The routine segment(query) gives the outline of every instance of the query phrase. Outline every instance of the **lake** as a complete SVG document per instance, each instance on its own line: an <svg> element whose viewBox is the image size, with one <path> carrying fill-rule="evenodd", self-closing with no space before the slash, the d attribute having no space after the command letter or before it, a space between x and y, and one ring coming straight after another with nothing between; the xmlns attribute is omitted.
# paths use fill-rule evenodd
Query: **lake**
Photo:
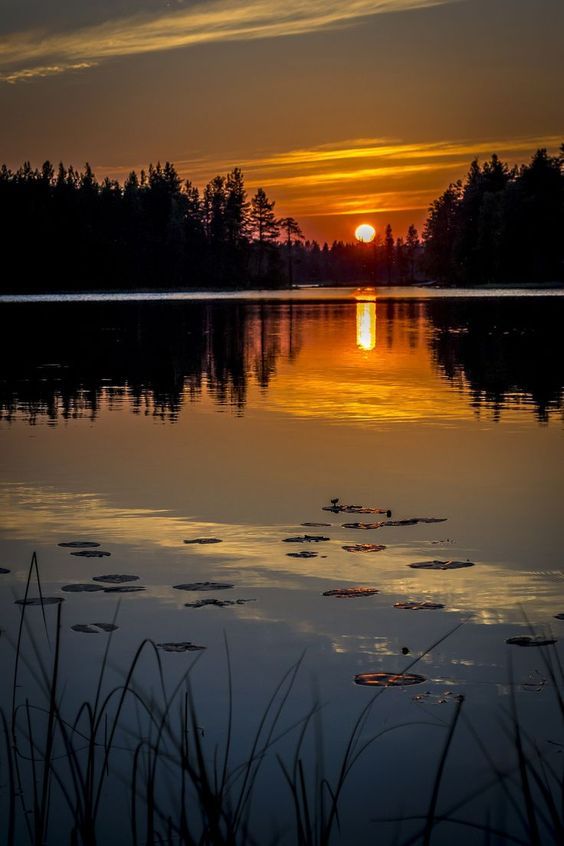
<svg viewBox="0 0 564 846"><path fill-rule="evenodd" d="M296 843L293 797L277 754L291 773L305 716L310 715L300 752L311 797L324 774L333 786L356 719L377 694L358 729L358 749L377 735L359 757L339 796L340 827L331 834L333 843L420 843L439 761L453 719L458 719L442 778L436 812L459 820L435 824L432 844L478 844L528 841L511 709L543 758L551 789L551 767L562 768L562 722L555 693L559 644L529 648L505 643L510 637L535 635L562 641L564 622L562 551L564 361L561 342L564 307L562 291L315 290L222 298L168 295L2 298L0 396L0 566L11 572L0 575L0 667L7 680L0 701L10 711L15 647L31 555L36 551L43 595L64 597L61 612L60 710L73 715L94 694L109 635L70 627L115 622L103 690L121 682L140 642L197 644L206 650L159 653L168 692L195 661L189 677L206 759L221 758L230 733L231 767L248 760L255 733L277 684L301 660L288 697L268 713L278 718L264 746L248 822L256 843ZM138 704L125 709L98 817L99 843L132 842L128 794L131 738L147 734ZM46 701L38 664L52 665L57 605L26 609L16 701ZM105 574L131 574L147 590L122 594L60 590ZM156 659L148 654L140 659L135 688L158 710L161 682ZM54 780L49 844L68 842L70 814ZM421 674L420 684L375 688L354 683L358 673ZM178 777L164 770L155 789L160 808L171 804ZM110 555L97 560L60 543L94 541ZM537 804L542 843L552 843L550 815L540 797ZM361 585L379 592L361 597L325 596L325 592ZM408 566L437 559L474 565L441 570ZM172 587L203 582L233 587L195 591ZM7 806L6 775L0 773L0 820ZM443 607L414 609L395 607L400 602L434 603ZM17 806L17 830L24 843L25 808ZM30 736L23 709L17 722L23 737ZM228 731L229 686L233 697L233 731ZM371 507L384 513L341 510L346 505ZM63 736L55 768L66 766ZM194 606L202 598L235 604ZM283 542L308 535L327 539ZM155 825L166 832L165 811ZM146 842L143 811L139 842ZM24 795L34 779L24 774ZM203 538L221 543L184 543Z"/></svg>

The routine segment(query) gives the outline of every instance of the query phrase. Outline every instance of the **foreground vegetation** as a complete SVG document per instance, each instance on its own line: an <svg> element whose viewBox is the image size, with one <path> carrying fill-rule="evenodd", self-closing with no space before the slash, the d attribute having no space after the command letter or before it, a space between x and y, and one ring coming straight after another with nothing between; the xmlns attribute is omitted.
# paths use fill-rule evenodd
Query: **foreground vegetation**
<svg viewBox="0 0 564 846"><path fill-rule="evenodd" d="M377 754L377 740L391 731L402 731L403 725L390 725L371 733L369 719L386 688L379 688L360 712L349 735L340 740L339 762L335 770L325 769L321 708L317 702L297 721L285 723L285 711L302 661L290 668L273 691L243 760L234 762L234 710L230 656L226 642L226 725L221 742L208 739L196 707L196 696L190 679L195 661L170 688L156 643L143 641L119 684L108 682L112 634L108 638L92 697L73 708L67 705L62 653L63 605L43 596L35 554L29 570L17 639L12 643L14 660L11 705L0 711L0 836L5 846L59 844L174 844L222 846L266 842L254 833L256 814L253 805L264 768L276 766L280 776L278 805L287 830L269 835L268 842L316 846L348 841L340 823L344 789L361 757ZM513 693L509 710L500 721L513 749L512 760L500 769L464 713L464 697L459 697L450 723L443 724L444 740L438 750L436 769L429 782L429 797L417 797L409 805L423 806L423 813L406 814L400 819L374 820L374 808L367 810L366 837L378 836L378 843L430 845L438 827L448 823L460 829L456 838L479 837L465 842L530 844L537 846L561 843L564 832L561 803L562 776L521 725ZM490 770L483 783L464 787L462 796L447 808L438 800L458 724L470 731ZM487 798L492 790L502 795L512 813L506 830L464 812L476 799ZM558 710L563 714L561 665L546 648L541 655ZM146 693L139 687L138 670L147 653L152 656L157 692ZM452 633L453 629L408 664L407 671ZM37 596L36 623L30 623L27 599ZM124 795L127 805L119 804L119 818L115 818L116 795ZM382 826L392 824L392 837L381 837Z"/></svg>

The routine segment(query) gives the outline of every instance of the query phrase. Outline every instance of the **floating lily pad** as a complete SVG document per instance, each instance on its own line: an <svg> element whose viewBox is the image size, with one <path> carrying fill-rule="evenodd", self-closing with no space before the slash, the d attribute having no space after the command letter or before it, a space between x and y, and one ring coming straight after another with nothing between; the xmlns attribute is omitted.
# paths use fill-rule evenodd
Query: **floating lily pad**
<svg viewBox="0 0 564 846"><path fill-rule="evenodd" d="M387 520L380 525L390 527L409 526L421 523L425 523L427 524L443 522L447 520L447 518L432 518L421 517L419 518L411 518L396 520Z"/></svg>
<svg viewBox="0 0 564 846"><path fill-rule="evenodd" d="M86 549L91 548L95 548L100 546L100 544L96 542L86 541L73 541L69 542L62 542L57 545L65 548Z"/></svg>
<svg viewBox="0 0 564 846"><path fill-rule="evenodd" d="M390 520L384 521L381 525L388 527L401 526L408 526L415 525L420 521L416 518L407 518L409 519L395 520Z"/></svg>
<svg viewBox="0 0 564 846"><path fill-rule="evenodd" d="M414 518L419 523L433 524L435 523L446 522L448 518L425 517Z"/></svg>
<svg viewBox="0 0 564 846"><path fill-rule="evenodd" d="M430 705L438 705L464 701L464 695L459 693L455 693L452 691L447 691L442 693L436 694L426 691L428 692L416 694L416 695L412 697L412 701L419 702Z"/></svg>
<svg viewBox="0 0 564 846"><path fill-rule="evenodd" d="M198 544L202 545L209 544L213 544L222 542L222 540L218 538L212 537L198 537L200 538L189 539L185 539L183 542L186 544Z"/></svg>
<svg viewBox="0 0 564 846"><path fill-rule="evenodd" d="M97 558L108 557L112 554L108 551L85 549L87 550L75 551L70 553L71 555L79 557L90 558Z"/></svg>
<svg viewBox="0 0 564 846"><path fill-rule="evenodd" d="M5 568L1 568L0 566L0 574L6 574L10 573L10 570Z"/></svg>
<svg viewBox="0 0 564 846"><path fill-rule="evenodd" d="M233 584L225 583L209 582L204 582L186 583L184 584L174 585L173 588L178 590L193 591L211 591L228 589L232 589L234 586Z"/></svg>
<svg viewBox="0 0 564 846"><path fill-rule="evenodd" d="M64 585L61 589L66 592L93 592L105 590L101 585L90 583L77 583L75 584L70 584Z"/></svg>
<svg viewBox="0 0 564 846"><path fill-rule="evenodd" d="M120 584L128 582L139 580L140 577L136 575L124 574L108 574L104 575L92 577L94 581L115 584Z"/></svg>
<svg viewBox="0 0 564 846"><path fill-rule="evenodd" d="M344 528L366 530L377 529L386 524L382 522L369 523L357 522L356 522L342 524Z"/></svg>
<svg viewBox="0 0 564 846"><path fill-rule="evenodd" d="M289 557L305 559L314 558L318 556L318 553L306 550L302 550L304 551L285 553Z"/></svg>
<svg viewBox="0 0 564 846"><path fill-rule="evenodd" d="M378 552L387 548L383 545L371 544L353 544L351 545L345 545L341 548L348 552L361 553Z"/></svg>
<svg viewBox="0 0 564 846"><path fill-rule="evenodd" d="M517 636L511 637L506 640L506 644L516 645L525 647L546 646L555 644L558 640L550 638L544 638L541 636L530 636L525 635L521 636Z"/></svg>
<svg viewBox="0 0 564 846"><path fill-rule="evenodd" d="M564 620L564 613L559 613L555 615L554 614L554 618L560 620Z"/></svg>
<svg viewBox="0 0 564 846"><path fill-rule="evenodd" d="M208 606L217 607L225 607L245 604L257 600L251 599L222 600L206 598L198 600L192 603L186 603L185 607L199 608Z"/></svg>
<svg viewBox="0 0 564 846"><path fill-rule="evenodd" d="M48 597L37 597L22 599L15 600L15 604L26 606L34 606L49 605L58 604L64 601L64 598L60 597Z"/></svg>
<svg viewBox="0 0 564 846"><path fill-rule="evenodd" d="M474 566L474 563L469 561L457 561L451 560L447 561L435 560L418 562L407 565L411 568L416 569L441 570L448 570L465 568Z"/></svg>
<svg viewBox="0 0 564 846"><path fill-rule="evenodd" d="M296 536L283 539L283 542L288 543L313 543L329 541L331 538L321 535L311 535L305 534L302 536Z"/></svg>
<svg viewBox="0 0 564 846"><path fill-rule="evenodd" d="M156 644L157 648L161 649L168 652L176 652L199 651L207 648L203 646L196 645L190 642L170 642L166 643L162 643Z"/></svg>
<svg viewBox="0 0 564 846"><path fill-rule="evenodd" d="M377 514L385 514L389 517L391 517L392 513L390 509L383 508L367 507L359 505L335 505L325 506L321 510L337 513Z"/></svg>
<svg viewBox="0 0 564 846"><path fill-rule="evenodd" d="M404 673L396 674L384 672L378 672L376 673L365 673L356 675L354 678L355 683L359 685L376 686L388 687L389 686L405 686L418 684L426 681L425 677L418 674Z"/></svg>
<svg viewBox="0 0 564 846"><path fill-rule="evenodd" d="M407 610L432 610L441 609L445 607L443 604L423 601L422 602L416 601L402 601L394 604L394 607Z"/></svg>
<svg viewBox="0 0 564 846"><path fill-rule="evenodd" d="M377 594L379 592L377 589L366 587L355 587L351 588L334 589L326 591L321 595L326 596L334 596L338 598L350 598L370 596Z"/></svg>
<svg viewBox="0 0 564 846"><path fill-rule="evenodd" d="M304 527L331 527L332 524L323 522L304 522L300 524L300 525Z"/></svg>
<svg viewBox="0 0 564 846"><path fill-rule="evenodd" d="M70 627L72 630L83 633L100 633L100 631L109 632L117 630L119 626L109 623L93 623L91 624L76 624Z"/></svg>
<svg viewBox="0 0 564 846"><path fill-rule="evenodd" d="M127 585L123 586L107 587L102 588L105 593L122 593L139 592L147 590L144 586L134 586Z"/></svg>

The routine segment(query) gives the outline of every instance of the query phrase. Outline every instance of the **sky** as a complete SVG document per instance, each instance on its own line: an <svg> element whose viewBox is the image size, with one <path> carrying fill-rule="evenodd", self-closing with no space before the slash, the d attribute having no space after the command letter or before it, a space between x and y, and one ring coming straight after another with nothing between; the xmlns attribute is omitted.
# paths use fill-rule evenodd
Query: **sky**
<svg viewBox="0 0 564 846"><path fill-rule="evenodd" d="M564 136L564 42L564 4L559 0L284 0L199 0L0 0L0 160L15 168L26 159L37 165L46 159L79 165L89 161L98 177L120 178L157 160L174 162L182 176L201 186L218 173L242 167L250 194L263 186L281 214L298 218L307 238L351 240L357 224L369 221L380 233L389 221L400 236L412 221L421 229L429 203L453 181L464 176L472 157L488 158L495 151L512 164L526 160L539 145L556 152Z"/></svg>

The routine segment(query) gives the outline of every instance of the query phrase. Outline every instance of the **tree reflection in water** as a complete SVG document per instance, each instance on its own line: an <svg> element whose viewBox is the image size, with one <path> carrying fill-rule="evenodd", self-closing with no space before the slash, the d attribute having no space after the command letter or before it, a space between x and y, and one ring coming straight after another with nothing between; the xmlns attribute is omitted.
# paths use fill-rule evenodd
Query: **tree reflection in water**
<svg viewBox="0 0 564 846"><path fill-rule="evenodd" d="M127 402L132 411L174 421L185 403L198 401L206 391L219 407L229 407L238 415L244 411L251 383L267 392L280 361L291 362L298 358L304 344L312 342L312 327L351 330L358 344L359 307L363 332L359 348L368 355L377 355L380 344L393 351L397 341L396 327L401 321L406 346L413 350L422 342L437 374L464 393L471 406L478 410L486 406L497 420L506 406L524 404L543 422L562 409L564 374L559 337L564 303L558 298L540 298L393 300L379 297L377 304L207 302L65 303L3 304L0 316L0 341L2 360L0 375L0 415L3 420L24 419L31 424L43 419L51 423L82 417L95 419L102 403L112 408Z"/></svg>

